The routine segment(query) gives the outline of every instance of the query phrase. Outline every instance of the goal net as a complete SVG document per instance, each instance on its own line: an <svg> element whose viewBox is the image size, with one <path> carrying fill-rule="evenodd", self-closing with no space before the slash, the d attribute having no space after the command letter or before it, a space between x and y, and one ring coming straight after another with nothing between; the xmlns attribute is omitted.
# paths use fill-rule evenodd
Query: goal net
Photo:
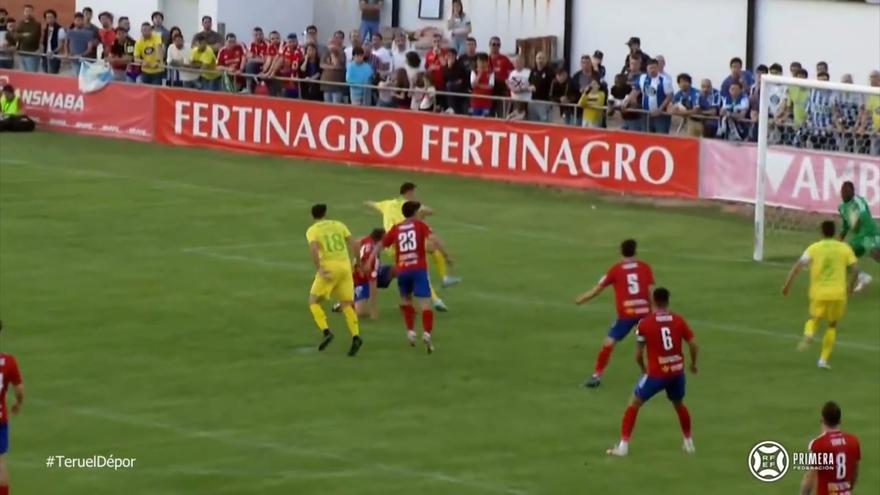
<svg viewBox="0 0 880 495"><path fill-rule="evenodd" d="M841 185L848 180L854 183L857 195L866 197L874 217L880 217L880 86L880 80L873 82L871 86L768 75L764 75L760 81L757 160L754 221L755 233L753 259L762 261L768 258L768 247L771 256L803 248L803 231L817 230L821 220L837 217Z"/></svg>

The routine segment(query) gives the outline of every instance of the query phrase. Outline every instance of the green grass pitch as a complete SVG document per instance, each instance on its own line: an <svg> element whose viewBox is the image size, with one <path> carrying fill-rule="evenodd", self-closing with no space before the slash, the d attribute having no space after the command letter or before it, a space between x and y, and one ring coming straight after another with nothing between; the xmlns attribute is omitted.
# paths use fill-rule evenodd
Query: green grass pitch
<svg viewBox="0 0 880 495"><path fill-rule="evenodd" d="M828 373L816 370L817 347L806 353L795 352L805 313L805 276L787 300L779 294L788 265L814 237L811 233L778 235L767 240L776 263L751 263L752 225L748 219L697 209L664 209L624 204L585 194L411 173L40 133L0 140L0 313L6 324L2 347L19 358L28 397L22 414L12 420L9 464L13 494L37 495L154 494L526 495L551 494L795 494L801 473L792 472L775 484L759 483L747 470L746 455L758 440L777 440L791 450L803 449L818 432L820 404L832 398L842 404L845 428L861 437L863 456L859 493L878 493L880 445L880 292L876 286L852 299ZM361 324L365 345L356 360L348 357L343 319L330 314L338 339L325 354L313 351L319 338L305 306L312 274L304 240L312 202L328 202L331 214L362 235L381 222L360 206L362 200L390 198L404 179L418 182L422 199L438 211L430 223L450 248L465 283L442 293L452 311L437 317L434 356L406 346L393 290L381 293L381 320ZM631 337L616 351L601 389L580 389L614 313L611 293L580 309L571 303L617 259L617 243L630 235L640 240L642 257L653 265L659 283L672 289L674 309L690 320L703 351L699 375L689 375L686 401L693 415L697 455L683 454L675 414L662 395L648 403L640 414L628 459L607 459L603 452L618 438L620 417L638 376ZM138 458L134 469L47 469L46 457L109 455ZM877 278L878 265L862 261Z"/></svg>

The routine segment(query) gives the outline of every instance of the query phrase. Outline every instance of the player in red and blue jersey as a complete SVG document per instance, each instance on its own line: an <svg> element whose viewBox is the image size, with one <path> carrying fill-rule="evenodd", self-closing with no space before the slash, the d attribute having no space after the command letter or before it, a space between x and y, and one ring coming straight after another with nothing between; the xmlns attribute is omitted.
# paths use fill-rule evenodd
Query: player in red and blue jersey
<svg viewBox="0 0 880 495"><path fill-rule="evenodd" d="M12 387L16 401L9 409L13 415L18 414L23 403L24 399L22 380L15 358L11 355L0 353L0 495L9 495L8 474L5 459L9 444L8 412L6 402L6 393L8 388ZM2 330L2 322L0 322L0 330Z"/></svg>
<svg viewBox="0 0 880 495"><path fill-rule="evenodd" d="M376 228L368 235L358 241L358 259L354 269L354 296L355 308L359 317L368 315L373 319L378 318L377 295L377 278L379 267L378 260L371 257L372 252L385 235L385 230L381 228Z"/></svg>
<svg viewBox="0 0 880 495"><path fill-rule="evenodd" d="M431 291L428 275L426 255L429 246L439 251L447 262L451 264L449 256L439 239L434 236L429 226L417 218L421 203L414 201L407 201L401 207L405 220L393 226L385 235L380 244L371 254L370 263L374 262L379 253L387 247L395 247L396 263L395 268L401 299L400 308L407 332L407 337L411 345L415 346L416 334L414 329L415 321L415 309L413 305L413 298L418 299L422 313L423 341L429 354L435 349L432 342L433 320L433 313L431 305Z"/></svg>
<svg viewBox="0 0 880 495"><path fill-rule="evenodd" d="M859 441L856 436L840 430L840 426L842 414L840 407L834 402L829 401L823 406L821 414L822 435L811 441L809 445L809 452L825 462L815 466L806 472L802 481L800 493L804 495L852 495L858 476L859 464L861 455Z"/></svg>
<svg viewBox="0 0 880 495"><path fill-rule="evenodd" d="M693 453L695 449L691 434L691 420L689 412L683 402L685 394L685 360L682 349L682 342L687 343L690 353L690 371L696 373L697 348L692 331L682 317L668 310L670 294L666 288L657 288L653 293L653 299L656 310L641 320L636 331L638 341L636 359L641 369L642 373L623 417L620 442L612 448L606 451L611 456L627 456L630 437L635 425L639 407L659 392L665 390L668 399L672 402L678 417L683 437L683 448L688 453ZM647 352L647 365L644 363Z"/></svg>
<svg viewBox="0 0 880 495"><path fill-rule="evenodd" d="M612 266L608 271L591 290L577 297L574 303L581 305L595 298L608 286L614 286L617 313L617 319L612 325L597 357L592 376L584 385L589 388L600 386L602 374L609 362L614 346L620 341L636 326L640 319L651 312L650 295L655 282L652 270L648 264L636 259L637 242L629 238L621 244L622 261Z"/></svg>

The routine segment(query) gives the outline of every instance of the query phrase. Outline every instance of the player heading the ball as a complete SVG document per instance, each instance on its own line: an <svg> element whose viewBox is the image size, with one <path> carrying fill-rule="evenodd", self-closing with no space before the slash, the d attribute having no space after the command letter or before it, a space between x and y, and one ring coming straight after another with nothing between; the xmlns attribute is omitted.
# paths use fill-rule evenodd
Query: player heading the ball
<svg viewBox="0 0 880 495"><path fill-rule="evenodd" d="M575 299L575 304L582 305L595 298L608 286L614 286L617 314L617 318L610 328L595 362L594 371L585 386L589 388L599 387L601 380L601 376L607 366L616 343L624 339L641 318L651 312L650 295L655 282L651 267L646 263L636 259L637 242L631 238L622 242L620 249L623 259L611 267L593 288Z"/></svg>
<svg viewBox="0 0 880 495"><path fill-rule="evenodd" d="M638 412L642 404L661 391L665 391L677 414L683 436L683 449L688 453L694 453L695 449L691 434L691 418L688 410L683 401L685 394L685 360L682 350L682 341L688 344L690 356L690 371L695 374L698 349L692 332L685 320L680 316L668 310L670 294L666 288L658 288L652 292L655 311L641 320L636 331L638 344L636 356L642 375L635 387L634 392L622 419L621 436L619 442L605 453L614 456L626 456L631 435L635 425ZM647 352L647 365L644 361Z"/></svg>
<svg viewBox="0 0 880 495"><path fill-rule="evenodd" d="M429 246L441 253L447 263L451 266L452 262L442 243L432 232L429 226L417 217L421 204L415 201L407 201L400 207L405 220L396 224L387 232L380 244L371 254L369 263L373 263L381 250L388 247L394 247L396 257L395 268L401 300L400 307L410 345L414 346L416 341L415 324L415 309L413 305L413 298L418 299L422 314L423 341L429 354L434 351L432 337L434 316L431 306L431 289L429 283L426 256Z"/></svg>

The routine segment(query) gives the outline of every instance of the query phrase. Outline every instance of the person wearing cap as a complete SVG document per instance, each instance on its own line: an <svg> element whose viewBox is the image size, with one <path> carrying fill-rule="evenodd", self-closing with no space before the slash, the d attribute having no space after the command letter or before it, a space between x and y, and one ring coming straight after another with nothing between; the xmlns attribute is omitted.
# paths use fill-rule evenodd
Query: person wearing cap
<svg viewBox="0 0 880 495"><path fill-rule="evenodd" d="M622 71L621 72L628 75L630 74L630 64L629 60L631 56L635 56L641 58L640 71L646 73L648 61L650 58L648 54L644 53L641 49L641 41L639 37L631 37L626 44L630 50L625 59Z"/></svg>
<svg viewBox="0 0 880 495"><path fill-rule="evenodd" d="M16 95L13 86L8 84L2 87L2 94L0 94L0 118L5 119L11 117L19 116L21 112L20 99L18 95Z"/></svg>
<svg viewBox="0 0 880 495"><path fill-rule="evenodd" d="M606 72L606 68L603 64L604 57L604 53L599 50L595 50L592 56L592 62L594 70L598 73L599 77L601 83L605 83Z"/></svg>

